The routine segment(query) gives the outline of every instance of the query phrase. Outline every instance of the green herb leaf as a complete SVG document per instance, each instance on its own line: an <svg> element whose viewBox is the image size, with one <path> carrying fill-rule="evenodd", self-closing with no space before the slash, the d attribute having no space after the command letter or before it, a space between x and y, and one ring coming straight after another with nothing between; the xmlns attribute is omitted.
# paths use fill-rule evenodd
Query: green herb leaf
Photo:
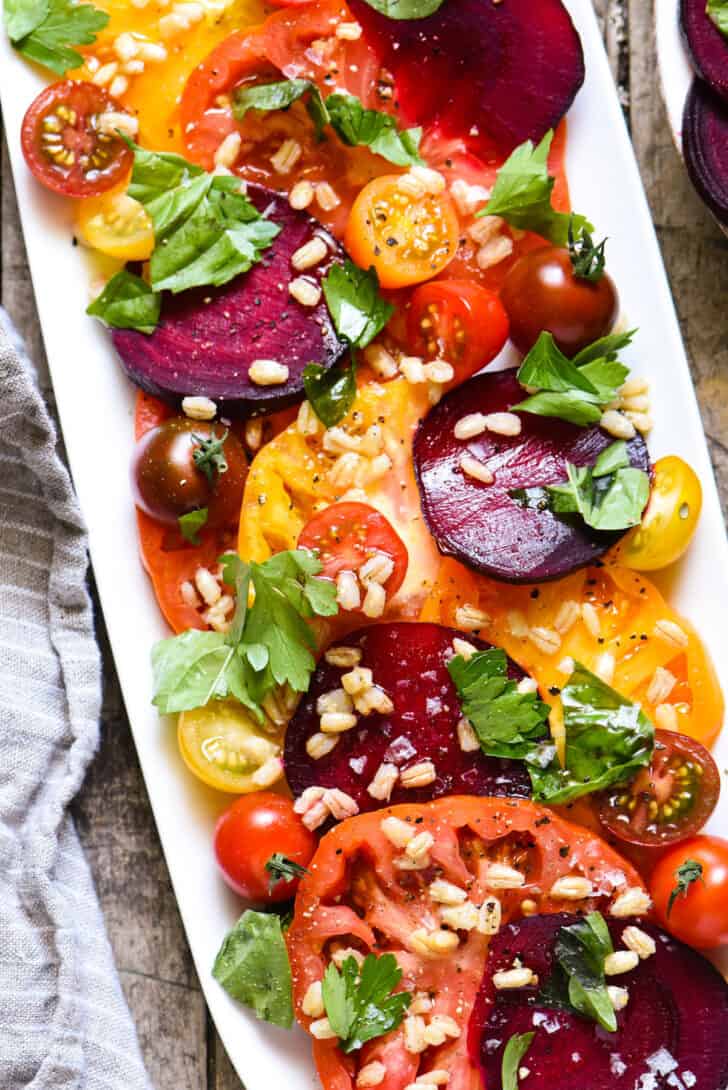
<svg viewBox="0 0 728 1090"><path fill-rule="evenodd" d="M274 853L265 864L265 869L269 875L269 892L273 892L277 885L282 882L289 882L311 873L307 868L290 859L281 853Z"/></svg>
<svg viewBox="0 0 728 1090"><path fill-rule="evenodd" d="M703 873L703 865L698 861L691 859L687 859L679 866L675 872L676 883L672 890L667 904L666 915L668 920L676 900L680 897L686 898L691 885L698 881L704 882Z"/></svg>
<svg viewBox="0 0 728 1090"><path fill-rule="evenodd" d="M444 0L364 0L370 7L391 19L402 20L415 20L424 18L436 12L441 7Z"/></svg>
<svg viewBox="0 0 728 1090"><path fill-rule="evenodd" d="M364 349L386 325L394 312L394 307L381 296L377 274L373 267L366 271L360 268L347 258L343 264L334 264L322 282L324 296L338 335L353 348Z"/></svg>
<svg viewBox="0 0 728 1090"><path fill-rule="evenodd" d="M595 246L591 235L585 227L575 236L571 222L569 228L568 245L569 253L575 277L593 283L598 282L604 274L605 268L605 253L606 239Z"/></svg>
<svg viewBox="0 0 728 1090"><path fill-rule="evenodd" d="M393 954L385 954L380 957L370 954L365 958L360 970L354 957L347 958L339 971L333 961L329 963L323 981L323 1002L333 1031L339 1039L340 1046L346 1054L359 1049L368 1041L386 1034L400 1025L412 1000L412 995L407 992L393 992L402 979L402 973Z"/></svg>
<svg viewBox="0 0 728 1090"><path fill-rule="evenodd" d="M580 368L589 363L599 360L614 361L621 350L631 344L637 332L636 328L625 332L609 334L587 346L572 358L571 362L575 367Z"/></svg>
<svg viewBox="0 0 728 1090"><path fill-rule="evenodd" d="M555 757L547 766L541 767L534 761L529 762L529 772L533 783L535 800L552 804L560 804L618 783L627 783L642 768L650 764L654 746L654 727L637 704L630 702L577 662L574 671L561 693L565 736L565 767L561 767Z"/></svg>
<svg viewBox="0 0 728 1090"><path fill-rule="evenodd" d="M460 699L462 712L477 734L482 750L486 755L515 759L524 759L534 752L538 744L548 736L547 722L549 707L532 692L522 693L518 691L517 683L507 677L507 659L504 651L498 647L475 653L467 662L461 655L454 656L447 665Z"/></svg>
<svg viewBox="0 0 728 1090"><path fill-rule="evenodd" d="M206 525L208 518L208 508L205 507L194 510L178 517L178 525L182 536L196 546L199 545L199 531Z"/></svg>
<svg viewBox="0 0 728 1090"><path fill-rule="evenodd" d="M303 381L306 395L317 416L327 428L336 425L346 416L353 404L356 396L356 369L353 360L349 367L336 365L327 369L319 364L308 364L303 370Z"/></svg>
<svg viewBox="0 0 728 1090"><path fill-rule="evenodd" d="M567 244L570 228L577 236L584 230L593 231L593 226L581 215L556 212L553 208L551 201L555 180L548 172L548 157L554 133L551 129L536 148L530 139L515 149L498 173L491 197L486 207L479 212L478 216L499 215L514 228L536 232L556 245L563 246Z"/></svg>
<svg viewBox="0 0 728 1090"><path fill-rule="evenodd" d="M78 45L91 45L96 39L96 34L109 23L109 15L97 9L90 3L74 3L69 0L11 0L4 6L4 16L7 33L16 49L29 59L62 76L69 70L83 65L83 56L71 47Z"/></svg>
<svg viewBox="0 0 728 1090"><path fill-rule="evenodd" d="M606 921L599 912L592 912L582 920L561 928L558 932L554 948L555 969L546 986L539 995L539 999L546 1005L569 1009L596 1022L609 1032L615 1032L617 1028L616 1014L608 994L604 969L605 958L614 951Z"/></svg>
<svg viewBox="0 0 728 1090"><path fill-rule="evenodd" d="M193 449L193 461L196 468L203 473L210 485L214 484L217 477L228 471L228 465L224 450L224 446L229 434L229 430L225 429L222 435L218 437L213 427L212 435L208 436L201 436L193 434L192 439L196 445Z"/></svg>
<svg viewBox="0 0 728 1090"><path fill-rule="evenodd" d="M232 997L252 1009L259 1019L287 1029L293 1026L292 975L280 918L275 914L247 910L225 938L215 960L212 974Z"/></svg>
<svg viewBox="0 0 728 1090"><path fill-rule="evenodd" d="M650 493L649 474L629 465L625 444L615 443L604 450L593 467L578 467L567 461L567 483L545 487L551 509L555 514L578 514L588 526L601 531L614 531L626 529L639 524Z"/></svg>
<svg viewBox="0 0 728 1090"><path fill-rule="evenodd" d="M706 11L710 18L714 23L718 29L724 36L728 37L728 0L707 0Z"/></svg>
<svg viewBox="0 0 728 1090"><path fill-rule="evenodd" d="M518 1071L522 1060L528 1050L535 1035L534 1031L511 1035L503 1051L501 1069L501 1082L502 1090L518 1090Z"/></svg>
<svg viewBox="0 0 728 1090"><path fill-rule="evenodd" d="M98 318L109 327L133 329L146 334L152 334L158 321L161 305L161 297L141 278L122 269L109 280L101 294L87 307L86 314Z"/></svg>
<svg viewBox="0 0 728 1090"><path fill-rule="evenodd" d="M246 689L242 673L242 665L223 634L207 631L191 630L158 642L152 649L152 659L154 694L153 702L162 714L170 714L202 707L214 699L228 697L235 694L238 688Z"/></svg>
<svg viewBox="0 0 728 1090"><path fill-rule="evenodd" d="M513 406L512 411L529 413L542 416L561 419L579 426L586 427L599 422L603 410L580 391L572 390L561 393L540 392Z"/></svg>
<svg viewBox="0 0 728 1090"><path fill-rule="evenodd" d="M304 79L291 79L271 83L239 88L234 92L233 114L237 121L242 121L251 109L266 112L288 109L293 103L309 93L320 96L318 89L312 81Z"/></svg>

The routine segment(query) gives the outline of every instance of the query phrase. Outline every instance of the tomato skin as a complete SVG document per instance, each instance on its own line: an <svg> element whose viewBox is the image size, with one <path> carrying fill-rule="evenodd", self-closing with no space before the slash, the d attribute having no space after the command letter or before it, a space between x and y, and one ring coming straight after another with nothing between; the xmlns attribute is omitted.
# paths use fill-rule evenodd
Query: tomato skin
<svg viewBox="0 0 728 1090"><path fill-rule="evenodd" d="M207 524L210 528L236 524L248 469L248 464L242 445L235 435L229 432L222 448L228 467L226 472L214 473L212 484L194 462L193 452L200 447L197 439L221 437L226 429L213 423L195 421L185 417L173 417L146 433L137 445L132 464L132 478L137 506L154 519L168 525L175 525L180 516L205 506L208 510Z"/></svg>
<svg viewBox="0 0 728 1090"><path fill-rule="evenodd" d="M123 107L104 90L88 82L65 80L46 87L37 97L26 112L21 129L22 150L29 168L37 180L47 188L70 198L97 196L116 185L132 168L133 152L119 136L103 133L96 127L99 115L110 112L123 112ZM73 156L71 163L63 160L68 156ZM98 157L98 165L92 160Z"/></svg>
<svg viewBox="0 0 728 1090"><path fill-rule="evenodd" d="M448 280L433 282L419 286L413 294L407 320L408 350L414 355L429 358L442 358L451 364L455 370L454 384L462 382L492 361L503 348L509 333L508 316L497 294L469 280Z"/></svg>
<svg viewBox="0 0 728 1090"><path fill-rule="evenodd" d="M299 547L317 551L323 567L322 575L335 580L338 574L345 570L357 572L375 552L384 553L394 561L394 569L384 584L388 597L393 597L404 580L408 565L407 548L387 519L373 507L359 502L334 503L310 520L301 533L298 542Z"/></svg>
<svg viewBox="0 0 728 1090"><path fill-rule="evenodd" d="M521 257L507 275L501 290L501 298L510 319L510 333L512 341L521 352L527 353L544 330L551 332L559 348L570 358L589 344L610 332L618 315L619 301L614 282L606 272L596 283L575 277L568 249L550 246L535 250Z"/></svg>
<svg viewBox="0 0 728 1090"><path fill-rule="evenodd" d="M88 246L117 259L125 261L146 261L154 250L155 238L152 222L141 204L132 198L124 191L112 191L95 198L84 199L80 204L77 222L77 229L81 241Z"/></svg>
<svg viewBox="0 0 728 1090"><path fill-rule="evenodd" d="M659 923L680 940L698 949L711 950L728 943L728 841L714 836L702 835L683 842L663 857L656 866L650 881L650 891ZM667 910L670 895L677 881L676 872L686 860L695 860L703 865L702 879L692 883L685 894L677 897L668 917Z"/></svg>
<svg viewBox="0 0 728 1090"><path fill-rule="evenodd" d="M214 832L214 848L217 861L225 881L242 897L257 904L272 904L284 902L295 896L300 879L277 883L272 890L268 887L270 876L264 866L276 851L303 867L307 867L316 849L317 839L303 824L294 811L292 800L270 792L258 792L236 800L219 818Z"/></svg>
<svg viewBox="0 0 728 1090"><path fill-rule="evenodd" d="M628 567L638 571L660 570L677 561L688 549L697 528L702 506L702 487L699 479L690 465L677 456L668 456L658 460L654 465L650 498L639 525L624 538L619 547L619 560Z"/></svg>
<svg viewBox="0 0 728 1090"><path fill-rule="evenodd" d="M353 260L362 268L375 267L382 288L396 288L417 284L431 279L444 269L456 254L459 234L459 222L452 202L446 194L426 194L416 199L399 190L400 175L381 175L364 187L354 201L344 235L345 246ZM419 252L415 243L422 241L422 225L434 228L424 252Z"/></svg>

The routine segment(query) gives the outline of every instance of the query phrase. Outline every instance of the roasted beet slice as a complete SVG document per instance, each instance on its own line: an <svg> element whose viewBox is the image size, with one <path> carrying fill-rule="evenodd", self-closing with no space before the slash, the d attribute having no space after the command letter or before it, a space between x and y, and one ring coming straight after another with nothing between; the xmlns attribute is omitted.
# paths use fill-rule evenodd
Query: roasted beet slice
<svg viewBox="0 0 728 1090"><path fill-rule="evenodd" d="M205 288L165 296L159 325L151 336L128 330L116 330L113 334L114 345L131 380L147 392L177 404L185 395L202 395L214 399L227 413L243 415L278 410L300 399L303 391L302 370L311 361L330 367L345 351L335 332L324 300L314 308L305 308L290 296L287 288L294 274L290 256L317 233L323 233L319 224L304 212L294 211L285 198L259 186L248 185L248 194L261 212L269 208L269 217L283 228L259 264L219 289ZM289 366L289 379L282 385L258 386L247 377L250 365L257 359L277 360ZM307 275L321 279L333 260L343 260L343 250L326 234L331 256Z"/></svg>
<svg viewBox="0 0 728 1090"><path fill-rule="evenodd" d="M391 802L422 802L448 794L529 796L531 784L522 764L461 751L456 731L461 708L445 662L451 656L453 638L464 634L430 623L387 623L363 628L338 643L362 649L361 665L372 670L374 683L382 687L394 703L393 714L360 716L359 725L341 735L338 744L330 754L315 761L306 750L307 741L320 730L316 704L321 695L339 687L345 669L331 666L322 657L309 689L287 729L284 760L288 782L296 797L312 785L340 788L354 798L362 812L384 805L366 790L383 761L404 769L430 758L437 771L437 780L425 788L407 789L397 785L391 795ZM518 666L510 662L509 675L515 680L525 676ZM467 637L483 648L489 646Z"/></svg>
<svg viewBox="0 0 728 1090"><path fill-rule="evenodd" d="M394 76L395 98L402 117L407 123L437 128L446 138L463 138L471 149L487 161L507 153L528 138L539 140L547 130L556 126L571 104L584 79L584 62L580 38L561 0L507 0L506 4L485 0L448 0L434 15L418 20L392 20L378 13L363 0L352 0L351 6L384 68Z"/></svg>
<svg viewBox="0 0 728 1090"><path fill-rule="evenodd" d="M593 464L598 454L615 440L597 426L582 428L559 420L521 413L522 431L518 437L505 437L489 432L465 442L454 438L455 423L467 414L505 411L525 397L513 370L474 377L447 395L425 418L414 437L414 462L426 521L441 551L496 579L515 583L534 582L557 578L594 561L623 535L618 532L594 531L577 518L557 517L548 510L525 505L508 495L511 491L562 482L566 479L566 461L579 465ZM494 473L494 483L487 485L467 476L460 468L460 457L468 451ZM632 465L649 472L649 456L642 438L631 439L628 448Z"/></svg>
<svg viewBox="0 0 728 1090"><path fill-rule="evenodd" d="M469 1044L474 1062L480 1063L488 1090L501 1089L501 1062L504 1045L514 1033L536 1032L522 1063L530 1073L522 1079L524 1090L612 1090L616 1088L648 1090L722 1090L728 1078L728 985L709 962L656 927L641 922L639 926L656 940L656 954L639 963L638 968L611 981L629 989L629 1003L618 1015L618 1030L613 1034L570 1012L546 1007L538 1000L538 987L497 992L492 983L493 972L511 968L515 957L539 976L540 985L548 981L552 970L554 942L559 928L577 921L576 915L558 914L528 918L504 927L492 941L482 985L470 1025ZM625 948L620 937L629 920L609 921L614 949Z"/></svg>
<svg viewBox="0 0 728 1090"><path fill-rule="evenodd" d="M699 80L695 80L686 101L683 119L683 150L688 171L694 186L707 205L721 223L728 225L728 105Z"/></svg>
<svg viewBox="0 0 728 1090"><path fill-rule="evenodd" d="M728 42L707 13L705 0L680 0L680 20L683 39L690 54L693 65L700 76L723 98L728 100Z"/></svg>

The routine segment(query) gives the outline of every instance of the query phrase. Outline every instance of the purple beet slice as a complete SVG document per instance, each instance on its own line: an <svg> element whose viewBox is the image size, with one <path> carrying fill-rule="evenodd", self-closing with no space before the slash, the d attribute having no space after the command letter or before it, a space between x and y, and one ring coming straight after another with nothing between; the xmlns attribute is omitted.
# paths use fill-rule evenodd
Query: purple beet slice
<svg viewBox="0 0 728 1090"><path fill-rule="evenodd" d="M421 422L414 440L414 463L426 522L442 553L452 555L465 564L496 579L514 583L530 583L558 578L595 561L624 534L620 532L595 531L576 518L556 517L550 510L525 504L510 496L511 491L565 482L567 460L578 466L593 464L600 452L615 440L598 426L583 428L558 420L521 412L522 432L518 437L506 437L487 432L466 442L454 438L455 423L468 414L506 411L525 397L514 370L477 376L449 393ZM488 485L467 476L460 467L460 459L467 451L494 473L494 482ZM638 436L627 444L631 464L647 472L651 468L645 442Z"/></svg>
<svg viewBox="0 0 728 1090"><path fill-rule="evenodd" d="M686 165L692 182L700 196L721 223L728 225L728 105L699 80L695 80L686 101L683 119L683 148Z"/></svg>
<svg viewBox="0 0 728 1090"><path fill-rule="evenodd" d="M334 329L324 300L313 308L304 307L289 295L288 286L294 274L291 264L292 254L316 234L322 234L329 246L330 257L306 275L320 280L334 261L343 261L343 250L309 214L292 209L286 198L260 186L248 185L248 195L260 211L268 210L268 216L283 229L258 265L220 288L200 288L174 295L165 292L159 324L153 334L146 335L130 330L114 330L113 341L130 380L147 392L177 405L187 395L208 396L230 415L247 415L274 411L296 402L303 394L302 371L312 361L329 368L345 351ZM257 359L277 360L289 367L289 379L282 385L258 386L247 377L250 365Z"/></svg>
<svg viewBox="0 0 728 1090"><path fill-rule="evenodd" d="M693 65L700 77L709 84L718 95L728 101L728 42L708 14L706 8L706 0L680 0L680 21L683 39L690 54Z"/></svg>
<svg viewBox="0 0 728 1090"><path fill-rule="evenodd" d="M540 985L547 982L552 971L554 942L560 928L578 921L575 915L559 914L526 918L504 927L491 943L483 981L470 1025L469 1042L474 1062L480 1063L487 1090L501 1090L501 1062L504 1045L515 1033L536 1033L521 1063L530 1073L522 1079L523 1090L619 1090L723 1090L728 1078L728 985L708 961L655 926L640 922L640 927L656 940L656 952L635 969L611 980L629 991L628 1005L617 1015L619 1029L613 1034L566 1010L551 1009L540 1003L537 986L510 992L496 991L491 980L494 972L512 967L515 957L539 976ZM611 921L609 927L615 949L625 948L620 936L629 920Z"/></svg>
<svg viewBox="0 0 728 1090"><path fill-rule="evenodd" d="M486 161L507 153L527 139L540 140L549 129L555 127L569 108L584 79L584 61L580 38L561 0L507 0L506 4L485 0L447 0L435 14L419 20L393 20L377 12L363 0L352 0L351 7L386 71L393 73L398 109L404 122L437 128L446 138L460 138Z"/></svg>
<svg viewBox="0 0 728 1090"><path fill-rule="evenodd" d="M341 677L347 669L331 666L322 657L309 688L287 729L284 758L285 770L291 790L296 798L309 786L338 787L351 796L363 813L384 805L366 790L383 761L405 769L426 759L433 760L438 778L430 786L414 789L395 787L390 802L423 802L448 794L495 795L525 797L530 795L530 781L523 764L461 751L456 733L461 708L447 668L454 638L462 633L431 623L385 623L364 628L336 642L363 650L361 665L372 670L374 684L382 686L394 704L393 714L360 716L358 725L342 734L333 752L315 761L307 752L305 743L320 730L316 704L321 695L341 687ZM518 681L525 675L515 663L509 662L509 677ZM468 636L469 640L482 648L489 646Z"/></svg>

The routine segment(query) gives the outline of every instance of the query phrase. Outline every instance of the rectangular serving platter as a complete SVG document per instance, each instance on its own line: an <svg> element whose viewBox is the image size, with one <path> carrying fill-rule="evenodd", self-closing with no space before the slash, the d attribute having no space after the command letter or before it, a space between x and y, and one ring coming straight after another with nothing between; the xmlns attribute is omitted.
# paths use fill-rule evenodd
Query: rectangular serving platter
<svg viewBox="0 0 728 1090"><path fill-rule="evenodd" d="M136 524L129 486L134 391L123 374L104 329L84 313L90 295L87 258L72 244L72 209L32 181L21 155L19 132L24 111L42 85L40 77L14 53L4 34L0 35L0 98L36 299L71 470L89 532L91 557L124 699L171 878L204 994L225 1047L247 1090L262 1090L271 1085L307 1090L318 1085L307 1041L299 1030L288 1033L261 1024L226 995L209 973L221 939L241 910L218 876L210 844L214 820L226 802L187 775L178 757L173 724L159 719L151 705L149 651L153 642L167 634L137 554ZM704 507L698 534L686 559L660 583L674 605L695 624L712 653L724 687L728 692L728 661L722 653L728 597L728 546L718 497L690 373L652 221L590 0L565 0L584 41L587 77L569 116L568 173L574 207L587 213L609 239L609 266L619 286L625 321L641 330L625 356L635 372L651 378L655 427L649 442L653 457L675 452L693 464L704 486ZM710 827L728 832L728 796L725 792ZM728 736L717 744L719 766L728 766Z"/></svg>

